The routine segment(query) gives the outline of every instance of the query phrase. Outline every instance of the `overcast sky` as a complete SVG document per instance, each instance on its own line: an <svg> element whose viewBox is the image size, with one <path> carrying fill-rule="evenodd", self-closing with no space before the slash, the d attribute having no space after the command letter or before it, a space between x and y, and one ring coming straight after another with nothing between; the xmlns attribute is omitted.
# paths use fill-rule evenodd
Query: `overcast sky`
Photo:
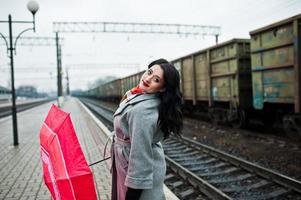
<svg viewBox="0 0 301 200"><path fill-rule="evenodd" d="M91 21L108 22L170 23L221 26L220 42L226 41L233 38L249 38L249 32L272 23L301 13L301 0L213 0L207 1L199 0L77 0L38 0L40 8L36 15L36 33L28 32L22 36L54 37L52 22L72 21L87 22ZM146 65L154 59L161 57L171 60L215 44L215 38L211 36L202 37L184 36L160 34L153 35L149 34L89 33L63 33L59 35L65 39L62 51L63 55L62 61L64 70L68 67L71 89L86 89L88 84L92 82L97 78L110 75L120 77L145 69ZM41 91L56 91L56 51L55 46L44 47L38 46L30 47L18 45L15 60L15 86L27 84L34 85ZM8 20L8 13L12 15L13 20L32 20L31 13L26 9L27 0L0 0L0 21ZM9 87L10 80L9 61L3 41L0 37L0 85ZM15 37L29 25L13 24L13 33ZM8 35L8 23L0 23L0 31L4 36Z"/></svg>

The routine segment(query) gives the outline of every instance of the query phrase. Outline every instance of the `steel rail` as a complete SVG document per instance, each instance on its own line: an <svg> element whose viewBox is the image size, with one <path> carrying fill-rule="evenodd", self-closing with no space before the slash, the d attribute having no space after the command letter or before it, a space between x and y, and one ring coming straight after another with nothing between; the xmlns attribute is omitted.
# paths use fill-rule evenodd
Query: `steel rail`
<svg viewBox="0 0 301 200"><path fill-rule="evenodd" d="M218 164L221 166L230 165L228 172L237 171L247 172L249 176L244 174L242 177L257 177L262 181L260 181L254 185L263 185L267 184L267 189L271 191L266 194L270 198L282 198L282 195L291 195L296 196L301 199L301 182L281 174L244 160L211 147L200 143L185 137L174 137L167 140L164 144L164 149L166 152L166 157L167 165L172 171L176 173L182 178L183 182L188 182L188 185L192 185L192 187L196 189L196 194L199 191L212 199L236 199L236 195L251 195L252 197L252 192L249 194L240 193L238 190L234 196L226 189L216 187L214 181L206 180L199 175L190 170L188 165L194 165L196 171L202 168L202 163L196 159L208 156L207 161L203 161L205 164L211 162L223 161L225 164ZM234 176L238 184L242 180ZM112 112L112 110L104 107L108 112ZM188 163L179 163L182 161L186 161L187 159ZM276 183L278 190L273 188ZM100 104L94 103L94 107ZM222 180L220 181L224 183L228 181ZM260 195L259 193L254 195Z"/></svg>
<svg viewBox="0 0 301 200"><path fill-rule="evenodd" d="M53 99L48 99L44 100L38 101L24 103L20 104L17 104L17 112L21 112L34 107L38 106L47 102L51 101ZM11 105L7 105L9 106L4 106L0 107L0 118L2 118L8 116L12 114L11 107Z"/></svg>
<svg viewBox="0 0 301 200"><path fill-rule="evenodd" d="M210 154L215 156L223 160L230 162L235 165L243 168L248 171L253 172L267 179L270 179L281 185L282 185L296 191L296 192L301 193L301 182L284 175L263 167L250 162L237 157L221 151L211 147L190 139L186 137L182 136L181 139L183 140L189 145L194 144L192 145L196 145L197 149L198 147L207 150Z"/></svg>
<svg viewBox="0 0 301 200"><path fill-rule="evenodd" d="M198 188L201 192L205 194L209 197L213 199L220 200L229 200L233 199L215 187L213 186L203 179L199 177L195 174L179 164L172 159L166 155L165 157L167 162L167 165L175 172L185 180L185 179L191 183L193 186ZM188 180L187 179L188 176Z"/></svg>

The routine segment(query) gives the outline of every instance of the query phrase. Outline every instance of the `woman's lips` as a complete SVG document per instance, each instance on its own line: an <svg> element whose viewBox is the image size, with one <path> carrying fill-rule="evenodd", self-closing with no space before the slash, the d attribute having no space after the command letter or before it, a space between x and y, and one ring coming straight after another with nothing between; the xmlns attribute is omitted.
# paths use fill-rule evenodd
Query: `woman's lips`
<svg viewBox="0 0 301 200"><path fill-rule="evenodd" d="M143 84L145 87L149 87L149 84L145 83L142 79Z"/></svg>

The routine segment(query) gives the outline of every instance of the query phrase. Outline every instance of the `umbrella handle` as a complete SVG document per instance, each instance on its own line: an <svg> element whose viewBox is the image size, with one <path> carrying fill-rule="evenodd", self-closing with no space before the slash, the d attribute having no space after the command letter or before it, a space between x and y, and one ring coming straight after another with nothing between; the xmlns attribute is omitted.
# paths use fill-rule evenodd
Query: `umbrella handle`
<svg viewBox="0 0 301 200"><path fill-rule="evenodd" d="M104 152L103 157L104 159L106 156L106 151L108 143L108 141L109 143L111 136L114 143L114 131L112 131L109 136L108 136L106 141L105 144Z"/></svg>
<svg viewBox="0 0 301 200"><path fill-rule="evenodd" d="M112 157L108 157L103 159L90 164L88 165L91 166L104 161L110 159Z"/></svg>
<svg viewBox="0 0 301 200"><path fill-rule="evenodd" d="M112 132L111 133L108 137L106 141L104 151L104 156L103 154L104 159L98 161L88 165L91 166L104 161L111 158L112 157L109 157L105 158L106 152L106 150L108 143L109 142L111 137L113 136L113 141L114 139L114 131Z"/></svg>

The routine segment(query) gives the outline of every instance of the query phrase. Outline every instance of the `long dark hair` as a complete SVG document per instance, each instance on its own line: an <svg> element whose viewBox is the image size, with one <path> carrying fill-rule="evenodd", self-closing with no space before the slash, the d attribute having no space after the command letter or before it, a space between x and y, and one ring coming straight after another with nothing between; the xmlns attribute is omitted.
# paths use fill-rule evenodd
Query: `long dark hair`
<svg viewBox="0 0 301 200"><path fill-rule="evenodd" d="M147 68L149 68L156 64L160 66L164 73L163 76L164 80L164 84L165 90L162 92L160 92L161 103L159 107L159 118L158 122L160 127L164 134L164 139L168 138L171 133L178 135L180 135L182 129L183 123L182 110L181 112L182 102L182 95L180 91L180 77L179 73L173 65L166 60L161 58L150 63Z"/></svg>

